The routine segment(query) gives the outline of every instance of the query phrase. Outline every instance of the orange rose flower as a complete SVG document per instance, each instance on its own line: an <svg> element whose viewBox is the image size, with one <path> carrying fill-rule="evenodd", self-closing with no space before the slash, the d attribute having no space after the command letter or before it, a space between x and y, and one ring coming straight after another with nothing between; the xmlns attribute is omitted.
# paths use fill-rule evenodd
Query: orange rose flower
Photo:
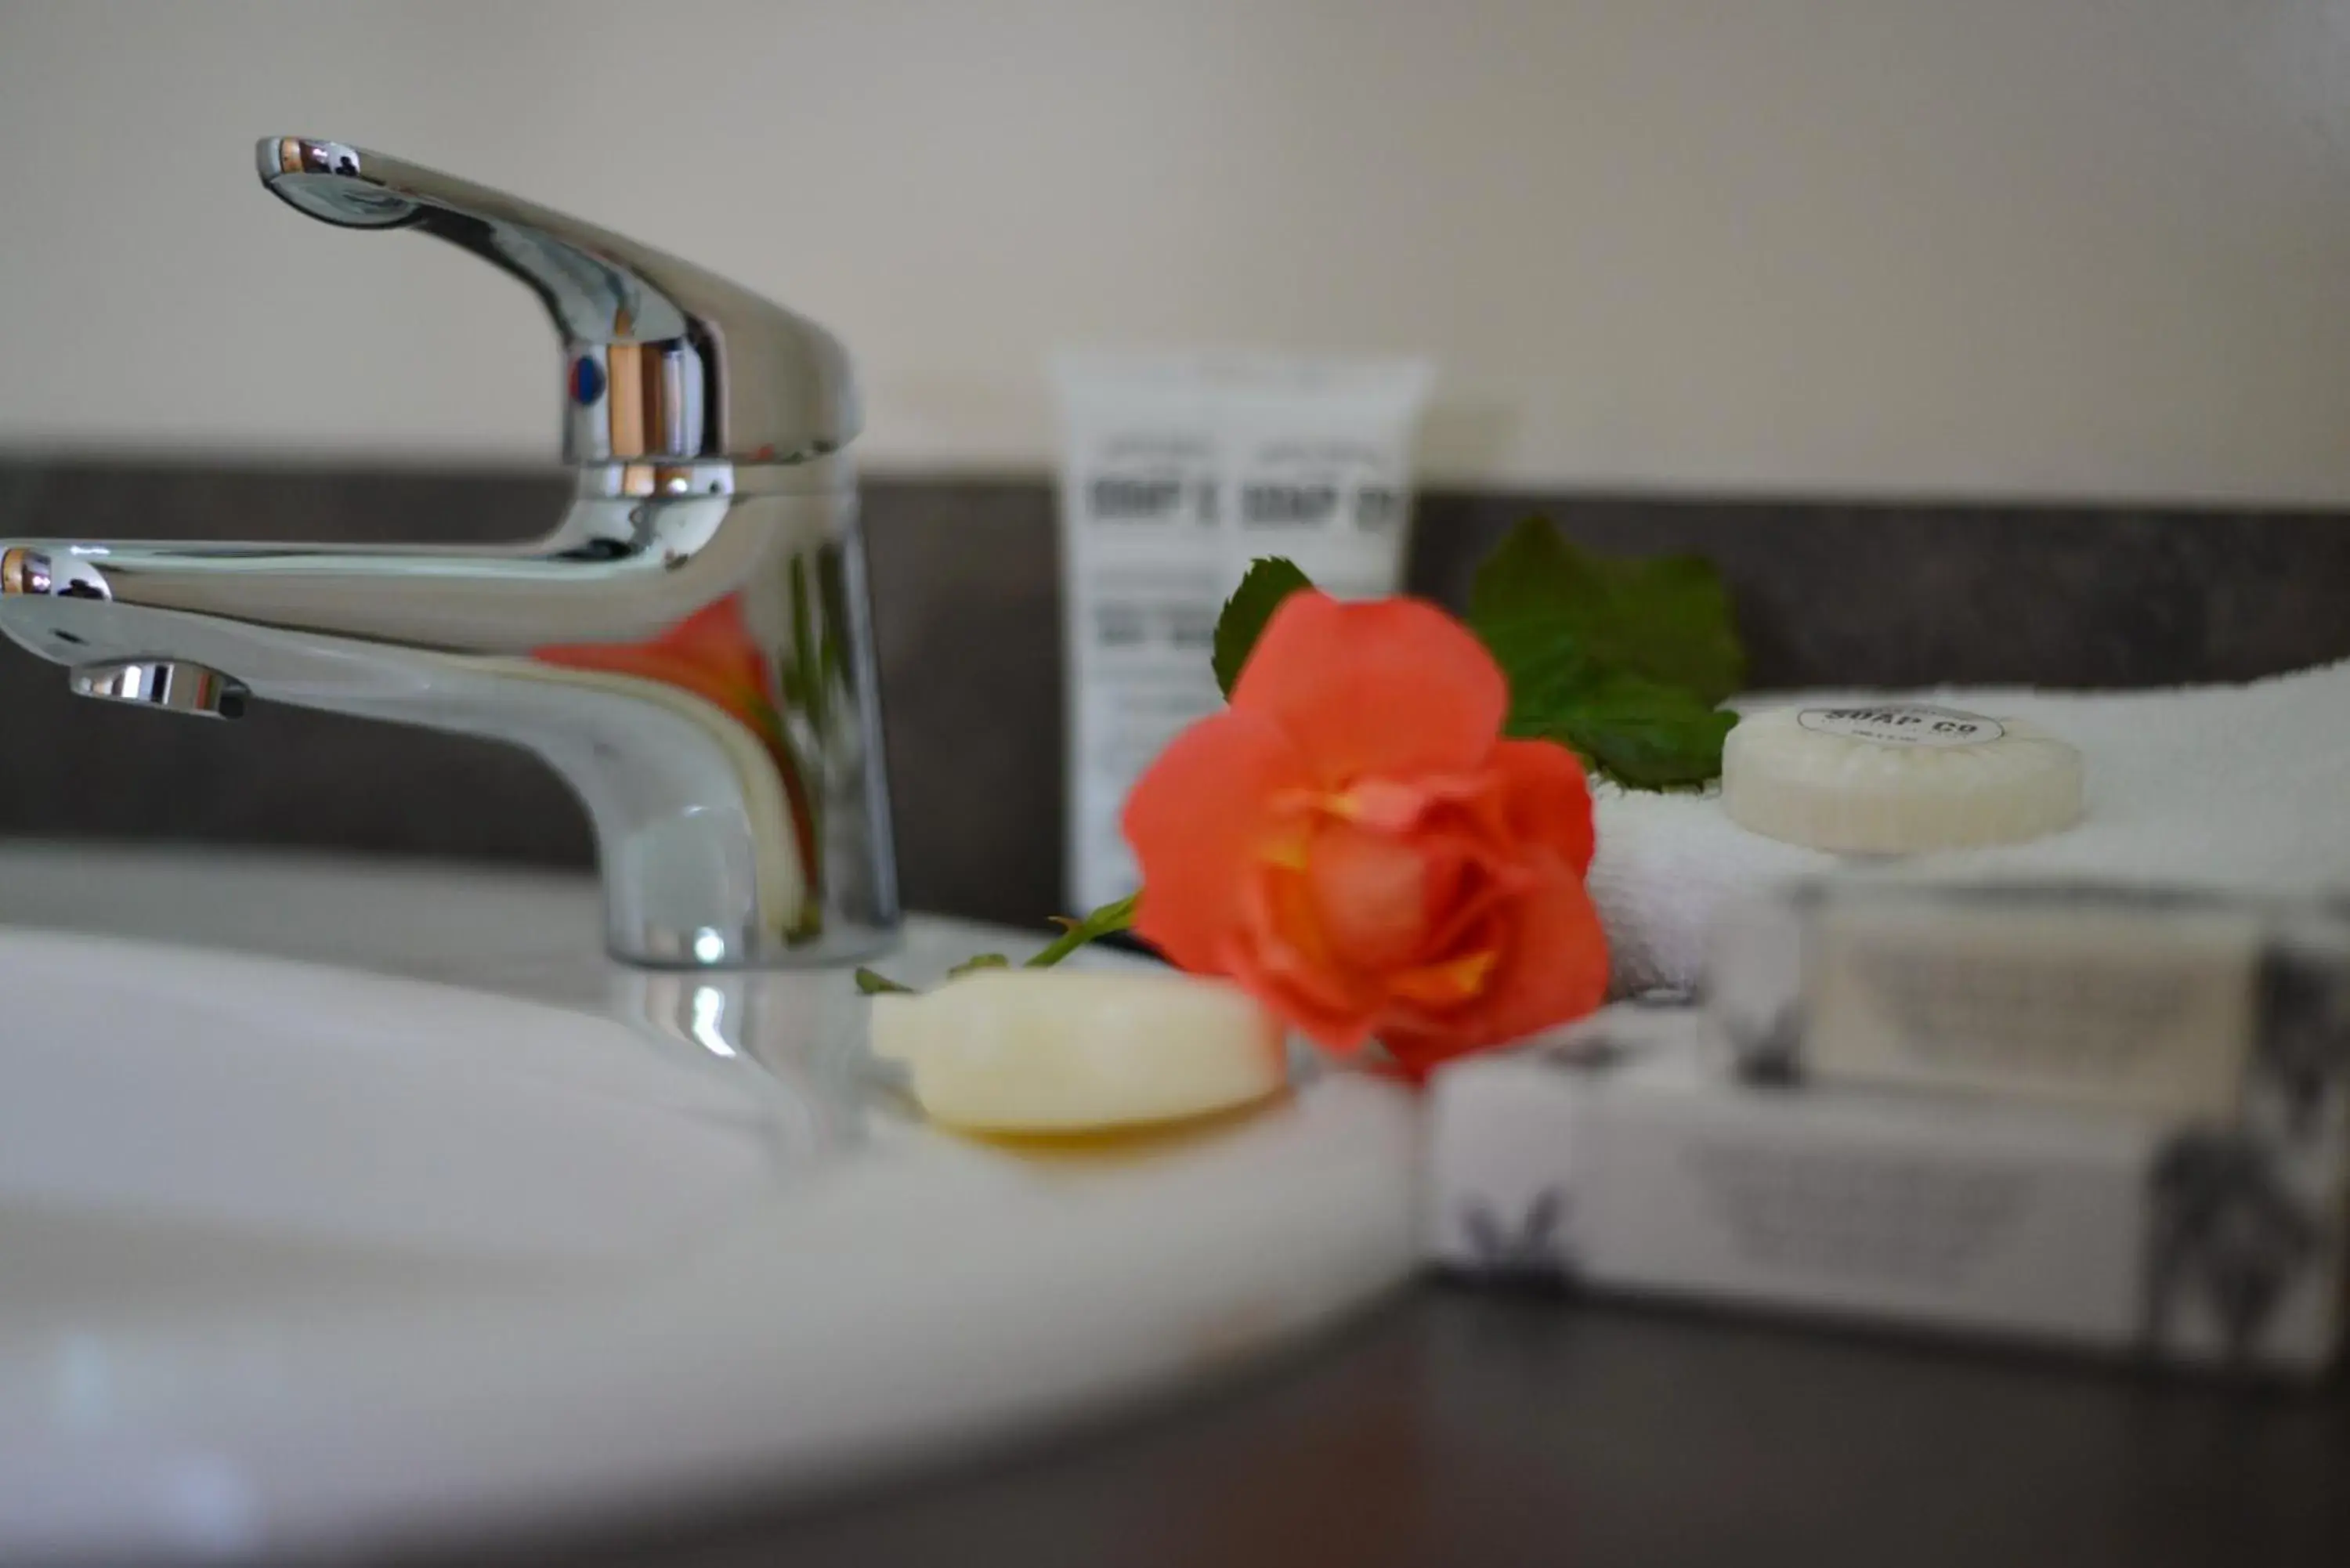
<svg viewBox="0 0 2350 1568"><path fill-rule="evenodd" d="M1518 1038L1589 1012L1603 1000L1608 970L1604 931L1583 883L1595 847L1590 796L1578 759L1555 743L1501 739L1509 700L1504 675L1472 633L1438 607L1407 598L1344 604L1315 591L1292 594L1270 619L1234 687L1229 708L1179 734L1134 787L1122 823L1143 871L1136 931L1184 970L1230 976L1320 1044L1350 1053L1375 1037L1414 1076L1451 1056Z"/></svg>

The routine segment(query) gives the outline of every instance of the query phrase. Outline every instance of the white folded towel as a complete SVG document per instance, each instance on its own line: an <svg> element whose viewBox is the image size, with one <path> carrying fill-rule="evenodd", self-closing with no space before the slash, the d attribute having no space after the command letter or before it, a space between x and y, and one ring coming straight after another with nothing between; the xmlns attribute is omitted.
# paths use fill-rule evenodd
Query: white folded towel
<svg viewBox="0 0 2350 1568"><path fill-rule="evenodd" d="M1722 809L1718 793L1664 794L1598 787L1596 807L1598 851L1588 882L1610 937L1617 994L1695 984L1711 917L1723 898L1793 876L1836 871L1910 878L2045 877L2285 892L2350 891L2350 661L2249 684L2123 693L2047 693L2018 689L1941 689L1916 698L1993 717L2029 719L2085 753L2087 810L2074 827L2030 844L1860 862L1772 840L1737 826ZM1742 708L1852 701L1858 693L1741 699Z"/></svg>

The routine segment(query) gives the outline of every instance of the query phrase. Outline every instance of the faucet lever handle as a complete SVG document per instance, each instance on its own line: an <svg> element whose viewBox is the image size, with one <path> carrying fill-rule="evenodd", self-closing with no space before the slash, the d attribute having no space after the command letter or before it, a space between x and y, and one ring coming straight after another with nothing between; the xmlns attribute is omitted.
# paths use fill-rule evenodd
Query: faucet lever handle
<svg viewBox="0 0 2350 1568"><path fill-rule="evenodd" d="M860 412L853 377L841 347L824 327L722 278L645 244L496 191L369 151L317 139L276 136L258 145L259 173L267 189L298 210L337 226L363 229L416 228L459 246L518 278L540 298L565 341L566 459L577 463L716 461L752 463L810 462L843 447L858 431Z"/></svg>

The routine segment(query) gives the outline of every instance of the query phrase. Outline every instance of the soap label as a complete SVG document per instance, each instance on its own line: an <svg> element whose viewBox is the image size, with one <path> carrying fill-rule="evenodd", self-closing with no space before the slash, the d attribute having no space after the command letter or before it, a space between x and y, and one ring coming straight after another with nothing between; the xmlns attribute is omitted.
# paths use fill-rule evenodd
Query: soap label
<svg viewBox="0 0 2350 1568"><path fill-rule="evenodd" d="M2223 1118L2233 1112L2252 1025L2260 926L2253 915L2226 909L2173 909L1920 901L1893 905L1864 900L1824 912L1814 928L1805 988L1805 1063L1823 1076L2024 1096L2085 1105Z"/></svg>
<svg viewBox="0 0 2350 1568"><path fill-rule="evenodd" d="M1806 709L1797 713L1798 723L1806 730L1882 744L1945 747L1977 745L2000 739L2006 732L1999 722L1983 716L1927 704L1889 703L1863 706Z"/></svg>

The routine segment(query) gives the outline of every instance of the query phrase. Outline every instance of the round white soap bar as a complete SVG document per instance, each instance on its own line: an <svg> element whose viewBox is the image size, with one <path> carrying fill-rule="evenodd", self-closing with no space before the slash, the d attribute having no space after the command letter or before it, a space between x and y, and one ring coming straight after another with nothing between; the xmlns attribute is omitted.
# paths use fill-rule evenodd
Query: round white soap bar
<svg viewBox="0 0 2350 1568"><path fill-rule="evenodd" d="M1287 1085L1284 1027L1252 998L1228 982L1169 973L1014 970L980 970L921 995L886 994L873 998L870 1037L873 1053L906 1064L911 1093L929 1118L975 1131L1062 1134L1121 1128L1200 1116L1263 1098Z"/></svg>
<svg viewBox="0 0 2350 1568"><path fill-rule="evenodd" d="M1744 716L1730 732L1723 752L1722 798L1725 810L1741 826L1777 839L1840 853L1898 854L2023 841L2063 828L2079 818L2083 806L2083 761L2077 749L2021 721L1995 719L1926 703L1896 703L1779 709Z"/></svg>

